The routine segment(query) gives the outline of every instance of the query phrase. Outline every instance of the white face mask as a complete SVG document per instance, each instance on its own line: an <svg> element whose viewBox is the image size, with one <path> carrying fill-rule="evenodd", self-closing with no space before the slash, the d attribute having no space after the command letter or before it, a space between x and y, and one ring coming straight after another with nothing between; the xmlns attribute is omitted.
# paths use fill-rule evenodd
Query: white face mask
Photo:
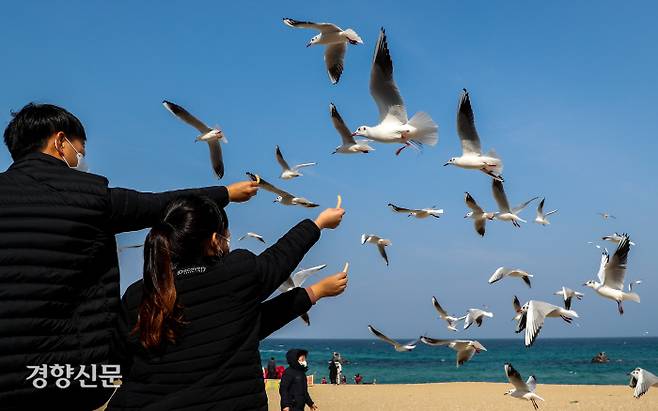
<svg viewBox="0 0 658 411"><path fill-rule="evenodd" d="M84 155L79 152L78 151L73 145L68 138L65 137L66 140L71 146L76 153L77 163L75 166L71 166L68 162L64 156L62 156L63 159L69 168L79 171L83 172L87 172L89 169L87 163L86 163Z"/></svg>
<svg viewBox="0 0 658 411"><path fill-rule="evenodd" d="M307 361L299 361L299 364L303 366L303 367L307 367Z"/></svg>

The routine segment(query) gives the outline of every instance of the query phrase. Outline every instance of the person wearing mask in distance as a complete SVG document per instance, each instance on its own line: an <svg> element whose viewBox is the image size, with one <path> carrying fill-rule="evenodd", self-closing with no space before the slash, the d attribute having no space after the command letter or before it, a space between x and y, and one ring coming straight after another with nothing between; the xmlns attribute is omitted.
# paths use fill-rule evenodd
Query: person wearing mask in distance
<svg viewBox="0 0 658 411"><path fill-rule="evenodd" d="M281 381L279 389L282 411L304 411L306 404L311 410L315 411L319 409L310 397L306 375L308 368L307 361L308 351L301 349L292 349L287 352L286 357L289 366L284 372Z"/></svg>
<svg viewBox="0 0 658 411"><path fill-rule="evenodd" d="M120 309L119 270L115 234L147 228L155 224L168 202L181 195L196 194L208 196L222 208L230 202L244 202L257 193L256 183L243 182L230 185L159 193L144 193L122 188L109 188L105 177L84 172L87 136L80 120L68 111L55 105L30 103L15 113L4 131L4 141L14 161L5 172L0 173L0 287L3 291L0 300L0 340L12 342L0 344L0 408L7 410L48 409L56 403L71 411L95 409L108 400L114 389L103 387L100 379L91 380L83 375L77 381L73 378L82 371L91 377L93 368L101 374L101 366L118 364L116 320ZM57 365L70 368L73 375L67 388L60 388L55 385L56 378L48 375L45 388L36 388L30 374L42 367ZM91 386L97 388L81 388L82 383Z"/></svg>
<svg viewBox="0 0 658 411"><path fill-rule="evenodd" d="M290 275L313 245L317 242L323 229L333 229L340 224L345 210L336 208L325 209L314 221L307 219L297 224L274 244L258 255L243 249L229 250L230 233L226 213L206 197L190 196L177 199L168 206L161 221L152 228L145 240L143 279L129 286L123 297L124 314L122 319L128 352L132 353L132 364L122 384L108 405L108 410L147 410L151 411L176 409L231 410L268 410L259 350L260 340L307 310L319 299L341 294L347 286L347 274L343 272L330 276L305 289L296 288L270 300L265 301Z"/></svg>

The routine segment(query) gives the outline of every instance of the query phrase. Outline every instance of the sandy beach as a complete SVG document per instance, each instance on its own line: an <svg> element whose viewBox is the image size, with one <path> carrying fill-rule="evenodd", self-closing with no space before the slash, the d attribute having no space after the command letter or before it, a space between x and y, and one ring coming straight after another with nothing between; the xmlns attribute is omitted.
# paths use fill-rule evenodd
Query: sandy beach
<svg viewBox="0 0 658 411"><path fill-rule="evenodd" d="M317 385L309 388L310 394L321 411L356 410L469 410L490 410L494 411L533 410L531 403L503 395L505 391L511 388L511 384L491 383L459 383L397 385L345 385L341 386ZM539 384L536 392L547 401L539 404L541 410L658 410L658 389L654 388L640 399L634 399L632 388L622 385L589 386L585 385L545 385ZM280 410L279 404L280 398L276 389L268 387L269 410Z"/></svg>

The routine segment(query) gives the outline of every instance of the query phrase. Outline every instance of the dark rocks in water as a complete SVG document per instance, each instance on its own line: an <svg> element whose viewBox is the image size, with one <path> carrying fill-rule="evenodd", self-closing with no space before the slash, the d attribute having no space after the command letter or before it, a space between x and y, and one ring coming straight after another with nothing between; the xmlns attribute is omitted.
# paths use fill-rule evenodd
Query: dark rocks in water
<svg viewBox="0 0 658 411"><path fill-rule="evenodd" d="M601 352L596 355L596 356L592 358L591 363L608 363L609 361L609 359L605 352Z"/></svg>

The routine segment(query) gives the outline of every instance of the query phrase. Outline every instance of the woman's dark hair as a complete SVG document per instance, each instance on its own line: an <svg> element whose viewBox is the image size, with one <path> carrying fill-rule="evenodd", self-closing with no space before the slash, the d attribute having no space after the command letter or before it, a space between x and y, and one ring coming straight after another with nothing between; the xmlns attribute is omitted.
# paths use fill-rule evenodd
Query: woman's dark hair
<svg viewBox="0 0 658 411"><path fill-rule="evenodd" d="M146 238L144 248L143 291L137 321L131 334L139 333L140 343L147 349L156 348L165 340L175 343L177 334L185 323L182 313L183 308L177 297L174 269L183 265L199 263L206 255L208 243L214 232L225 236L228 229L228 220L224 210L209 198L200 196L185 196L174 200L167 206L163 219L152 228Z"/></svg>
<svg viewBox="0 0 658 411"><path fill-rule="evenodd" d="M16 160L28 154L42 149L50 135L61 131L65 133L67 137L80 139L86 142L86 134L83 126L79 119L63 108L50 104L36 104L31 102L24 106L20 111L11 113L12 118L4 131L4 141L13 159Z"/></svg>

